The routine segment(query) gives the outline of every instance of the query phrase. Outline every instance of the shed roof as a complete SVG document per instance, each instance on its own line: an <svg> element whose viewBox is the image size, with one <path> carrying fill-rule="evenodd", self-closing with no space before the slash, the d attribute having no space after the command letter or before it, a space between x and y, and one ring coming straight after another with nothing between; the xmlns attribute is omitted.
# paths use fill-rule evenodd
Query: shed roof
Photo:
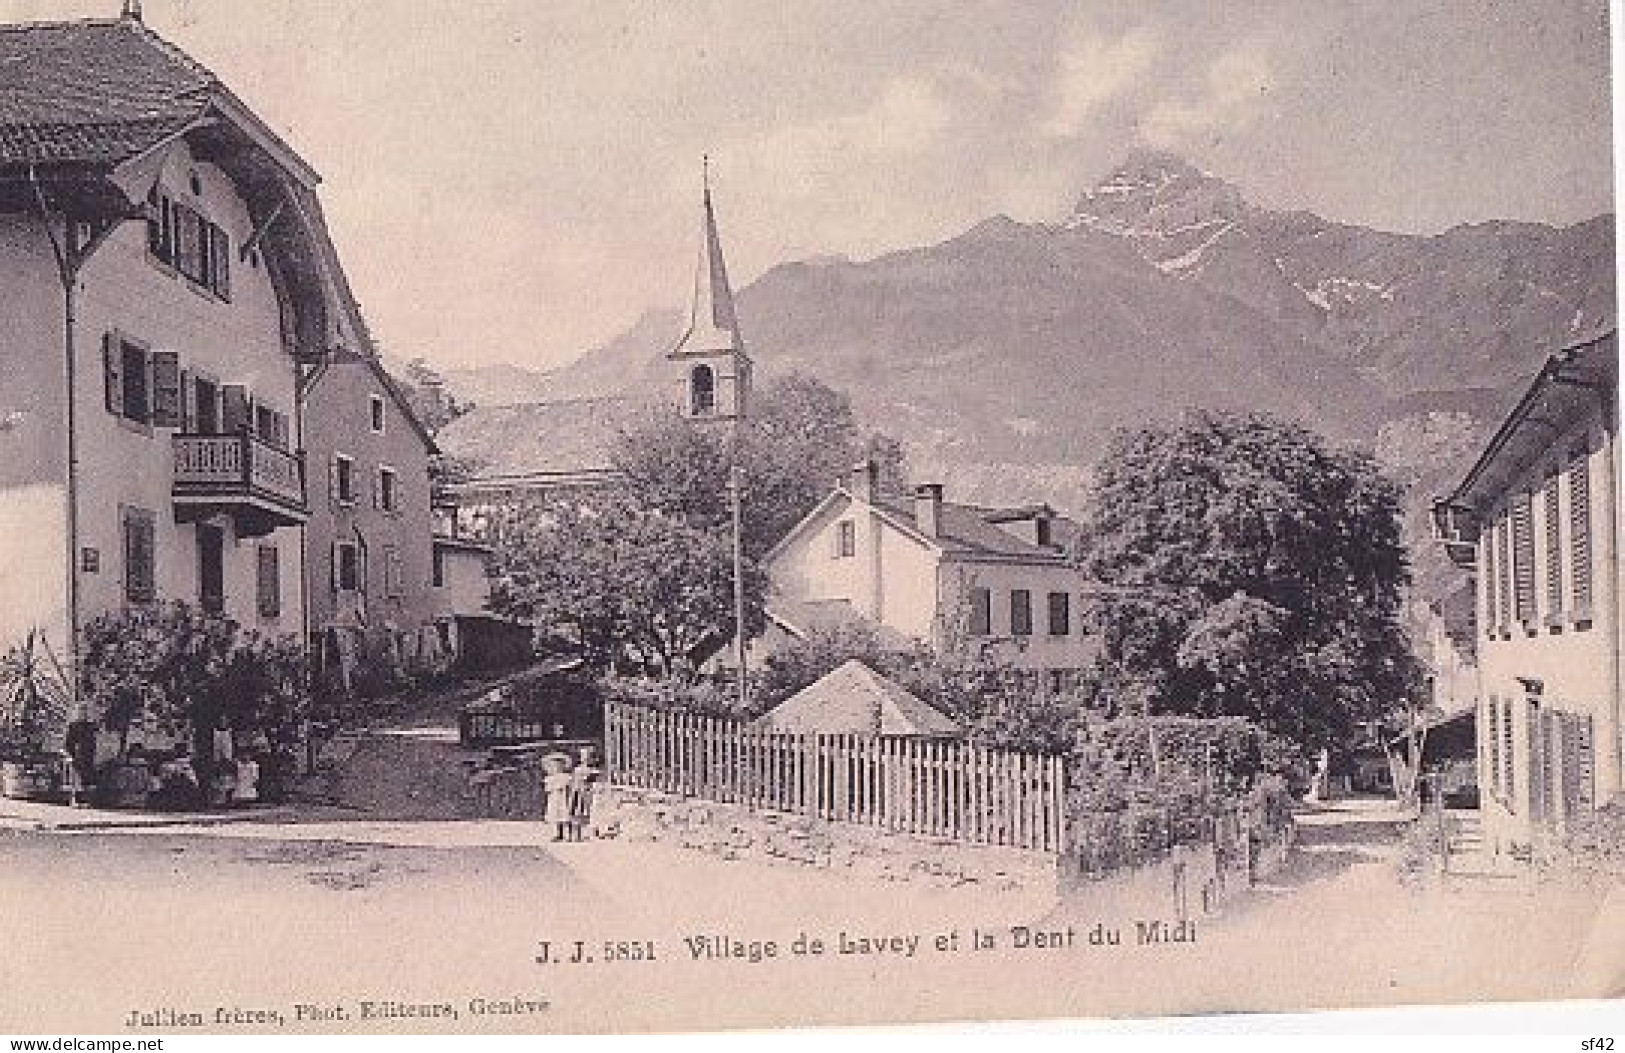
<svg viewBox="0 0 1625 1053"><path fill-rule="evenodd" d="M848 734L923 737L957 737L964 732L959 724L899 685L852 658L817 681L798 692L754 722L759 729L804 734Z"/></svg>

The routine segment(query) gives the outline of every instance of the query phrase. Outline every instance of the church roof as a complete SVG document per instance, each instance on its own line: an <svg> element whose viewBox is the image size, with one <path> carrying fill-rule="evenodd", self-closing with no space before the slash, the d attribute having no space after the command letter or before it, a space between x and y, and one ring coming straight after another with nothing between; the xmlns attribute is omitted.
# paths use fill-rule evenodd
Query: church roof
<svg viewBox="0 0 1625 1053"><path fill-rule="evenodd" d="M606 397L504 406L479 406L447 424L435 437L443 453L477 461L476 476L480 482L512 481L517 484L555 477L613 473L613 449L620 432L647 410L643 403L630 398Z"/></svg>
<svg viewBox="0 0 1625 1053"><path fill-rule="evenodd" d="M674 357L722 352L743 355L745 351L718 231L710 189L707 182L703 195L701 249L696 265L694 293L689 327L670 355Z"/></svg>
<svg viewBox="0 0 1625 1053"><path fill-rule="evenodd" d="M905 689L855 658L849 660L754 721L754 726L763 730L800 734L846 734L923 737L957 737L964 732L959 724Z"/></svg>

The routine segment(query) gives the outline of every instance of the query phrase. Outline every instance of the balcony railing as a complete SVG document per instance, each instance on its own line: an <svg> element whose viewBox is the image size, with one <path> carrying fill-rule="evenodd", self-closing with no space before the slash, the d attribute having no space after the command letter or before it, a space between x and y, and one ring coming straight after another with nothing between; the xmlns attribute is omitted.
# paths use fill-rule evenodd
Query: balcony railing
<svg viewBox="0 0 1625 1053"><path fill-rule="evenodd" d="M197 499L227 503L238 500L279 507L285 511L302 515L305 510L305 489L303 463L298 456L270 445L247 433L229 435L176 434L173 438L174 464L174 494L177 499Z"/></svg>

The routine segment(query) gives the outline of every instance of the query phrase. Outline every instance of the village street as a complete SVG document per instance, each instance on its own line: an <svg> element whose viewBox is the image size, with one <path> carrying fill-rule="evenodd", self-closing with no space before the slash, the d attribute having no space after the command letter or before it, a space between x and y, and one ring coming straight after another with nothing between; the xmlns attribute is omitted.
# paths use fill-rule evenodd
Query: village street
<svg viewBox="0 0 1625 1053"><path fill-rule="evenodd" d="M1397 825L1387 804L1361 803L1301 816L1299 850L1288 868L1215 918L1199 921L1196 942L1136 947L1135 924L1149 908L1082 892L1059 903L1044 893L859 880L837 871L759 859L728 860L670 845L611 840L554 846L544 824L521 821L399 821L276 813L238 822L38 830L39 818L8 820L0 836L8 953L0 973L9 1013L27 1007L33 1028L57 1019L122 1031L131 1013L196 1012L266 1011L256 1030L445 1028L434 1019L362 1019L361 1002L448 1005L466 1030L659 1029L693 1020L736 1025L982 1017L1283 1009L1571 996L1625 984L1625 974L1586 948L1600 898L1507 888L1414 892L1399 885L1395 863ZM1011 947L1012 925L1055 934L1059 948ZM1096 925L1124 930L1119 947L1089 946ZM477 999L530 1009L471 1016ZM994 935L996 948L973 952L973 929Z"/></svg>

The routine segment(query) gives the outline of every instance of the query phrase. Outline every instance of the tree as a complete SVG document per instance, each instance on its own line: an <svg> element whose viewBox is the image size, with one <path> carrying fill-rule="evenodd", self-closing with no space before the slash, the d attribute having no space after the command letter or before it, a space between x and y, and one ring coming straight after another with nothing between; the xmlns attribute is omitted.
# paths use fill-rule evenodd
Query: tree
<svg viewBox="0 0 1625 1053"><path fill-rule="evenodd" d="M1402 488L1382 474L1365 453L1335 449L1306 429L1265 416L1197 412L1176 426L1153 426L1114 435L1093 483L1078 550L1084 569L1104 587L1091 605L1103 634L1107 677L1131 702L1128 712L1246 716L1307 750L1348 743L1357 725L1405 706L1419 689L1421 673L1398 616L1410 572L1400 532Z"/></svg>
<svg viewBox="0 0 1625 1053"><path fill-rule="evenodd" d="M725 533L643 505L626 495L595 494L591 496L547 498L508 509L497 522L492 605L496 611L569 636L595 669L618 668L667 676L688 676L734 633L732 543ZM756 634L764 625L765 575L757 561L746 559L744 569L746 630Z"/></svg>
<svg viewBox="0 0 1625 1053"><path fill-rule="evenodd" d="M739 431L739 459L745 481L744 522L745 550L760 557L822 499L859 462L871 458L880 466L883 484L901 488L904 464L902 448L893 438L860 428L848 398L814 378L792 374L763 385L754 397L750 415ZM662 408L627 426L618 437L612 455L632 494L651 507L704 527L729 528L730 512L727 489L733 431L726 423L674 416Z"/></svg>
<svg viewBox="0 0 1625 1053"><path fill-rule="evenodd" d="M459 399L448 390L443 376L422 358L418 357L412 359L392 378L426 431L433 436L451 422L475 408L473 402Z"/></svg>

